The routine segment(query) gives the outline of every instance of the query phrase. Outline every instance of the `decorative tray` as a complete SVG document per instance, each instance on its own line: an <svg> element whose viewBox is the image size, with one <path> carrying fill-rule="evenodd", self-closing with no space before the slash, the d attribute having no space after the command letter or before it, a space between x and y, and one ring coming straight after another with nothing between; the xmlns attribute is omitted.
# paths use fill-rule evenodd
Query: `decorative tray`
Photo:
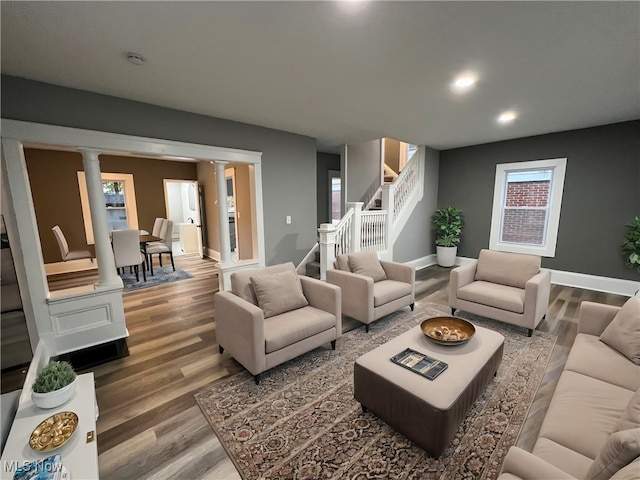
<svg viewBox="0 0 640 480"><path fill-rule="evenodd" d="M391 361L420 375L430 380L433 380L448 367L448 364L407 347L406 349L391 358Z"/></svg>
<svg viewBox="0 0 640 480"><path fill-rule="evenodd" d="M33 450L40 452L48 452L58 448L65 444L72 436L76 430L78 425L78 415L73 412L68 411L55 414L47 418L38 425L33 431L30 436L29 445Z"/></svg>
<svg viewBox="0 0 640 480"><path fill-rule="evenodd" d="M442 316L440 317L435 317L425 320L421 324L421 329L426 336L434 342L443 345L459 345L468 341L475 333L475 328L473 324L461 318L449 316Z"/></svg>

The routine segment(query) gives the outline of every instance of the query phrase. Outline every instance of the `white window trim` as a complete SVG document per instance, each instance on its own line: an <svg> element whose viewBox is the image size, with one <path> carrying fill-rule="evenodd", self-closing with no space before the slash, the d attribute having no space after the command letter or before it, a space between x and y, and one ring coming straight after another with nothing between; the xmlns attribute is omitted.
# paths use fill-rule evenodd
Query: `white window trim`
<svg viewBox="0 0 640 480"><path fill-rule="evenodd" d="M494 250L517 253L538 255L548 257L554 257L555 253L565 177L567 158L552 159L502 164L496 165L496 170L489 249ZM546 227L546 235L545 246L536 246L501 242L500 237L502 213L506 191L506 176L508 172L516 170L528 170L538 168L553 168L553 175L551 183L550 202L548 217Z"/></svg>
<svg viewBox="0 0 640 480"><path fill-rule="evenodd" d="M128 227L131 229L139 229L138 220L134 181L132 174L118 173L111 173L101 172L102 181L121 181L124 183L125 205L127 216ZM93 230L87 189L85 171L79 171L77 172L81 201L87 244L92 246L94 243Z"/></svg>

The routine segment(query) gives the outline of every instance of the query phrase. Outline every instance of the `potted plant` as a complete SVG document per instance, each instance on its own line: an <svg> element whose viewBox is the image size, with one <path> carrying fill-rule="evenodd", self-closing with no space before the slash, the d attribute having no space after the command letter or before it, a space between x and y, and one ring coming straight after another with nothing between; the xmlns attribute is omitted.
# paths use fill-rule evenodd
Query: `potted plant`
<svg viewBox="0 0 640 480"><path fill-rule="evenodd" d="M626 265L632 268L636 268L640 273L640 217L636 216L632 223L624 225L629 229L623 238L624 242L622 246L622 253L625 257L626 261Z"/></svg>
<svg viewBox="0 0 640 480"><path fill-rule="evenodd" d="M454 207L449 207L442 209L436 209L433 221L435 228L435 240L437 252L437 260L439 265L445 267L450 267L454 265L457 252L457 247L460 241L460 237L464 223L461 209Z"/></svg>
<svg viewBox="0 0 640 480"><path fill-rule="evenodd" d="M32 399L34 404L39 407L47 409L54 408L63 404L69 400L75 391L76 383L76 375L71 364L65 361L50 361L38 374L35 381L32 386Z"/></svg>

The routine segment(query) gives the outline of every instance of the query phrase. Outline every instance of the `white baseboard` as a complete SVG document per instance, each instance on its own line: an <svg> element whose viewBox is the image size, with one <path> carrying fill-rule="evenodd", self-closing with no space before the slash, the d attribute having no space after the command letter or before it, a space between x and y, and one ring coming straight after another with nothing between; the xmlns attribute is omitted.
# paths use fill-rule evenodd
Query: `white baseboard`
<svg viewBox="0 0 640 480"><path fill-rule="evenodd" d="M561 285L621 295L630 297L640 290L640 282L600 276L557 270L551 270L551 283ZM437 258L435 254L433 254L404 263L413 265L418 270L437 264ZM465 257L456 257L455 265L462 265L476 259Z"/></svg>

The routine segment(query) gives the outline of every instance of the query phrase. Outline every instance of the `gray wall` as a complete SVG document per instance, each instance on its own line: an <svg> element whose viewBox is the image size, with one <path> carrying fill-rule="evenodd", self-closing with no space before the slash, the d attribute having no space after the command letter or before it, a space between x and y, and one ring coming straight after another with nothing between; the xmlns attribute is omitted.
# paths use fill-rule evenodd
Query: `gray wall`
<svg viewBox="0 0 640 480"><path fill-rule="evenodd" d="M346 201L351 202L359 202L372 197L381 184L381 140L374 140L372 141L358 144L348 145L347 151L346 172Z"/></svg>
<svg viewBox="0 0 640 480"><path fill-rule="evenodd" d="M438 187L440 152L427 147L425 154L425 168L423 198L418 204L412 213L408 221L394 245L394 261L406 262L418 259L435 253L435 245L432 230L432 219L436 206L438 194Z"/></svg>
<svg viewBox="0 0 640 480"><path fill-rule="evenodd" d="M165 108L118 98L2 75L1 80L1 101L3 118L101 131L264 152L262 161L265 239L265 260L268 265L292 260L296 265L316 241L316 142L314 138ZM292 223L286 226L285 215L292 216Z"/></svg>
<svg viewBox="0 0 640 480"><path fill-rule="evenodd" d="M438 207L455 206L462 208L465 219L465 225L458 252L459 256L477 258L480 249L488 247L489 240L496 164L567 157L567 167L555 258L543 258L543 266L558 270L638 281L640 274L625 266L620 247L626 230L624 225L640 214L640 120L603 126L441 151L440 161Z"/></svg>
<svg viewBox="0 0 640 480"><path fill-rule="evenodd" d="M327 153L318 152L317 157L317 217L316 222L318 226L323 223L330 223L329 194L329 170L340 171L340 155Z"/></svg>

